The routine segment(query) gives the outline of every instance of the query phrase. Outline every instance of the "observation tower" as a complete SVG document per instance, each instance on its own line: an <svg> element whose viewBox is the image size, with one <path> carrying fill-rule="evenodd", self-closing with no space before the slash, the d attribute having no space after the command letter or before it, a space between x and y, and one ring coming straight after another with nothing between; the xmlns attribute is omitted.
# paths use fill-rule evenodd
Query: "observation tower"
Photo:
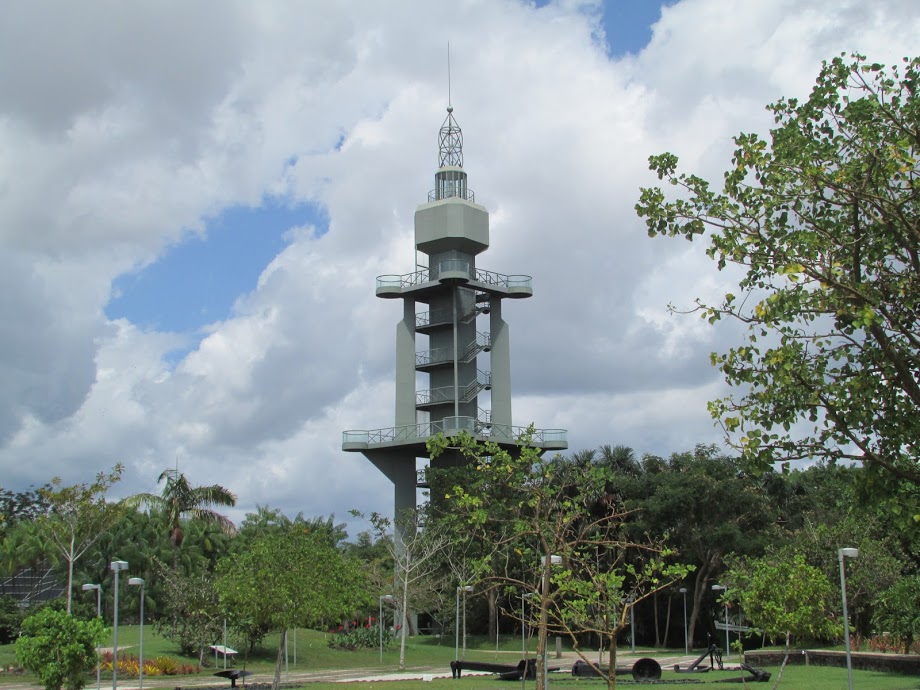
<svg viewBox="0 0 920 690"><path fill-rule="evenodd" d="M477 267L477 257L489 248L489 213L476 202L463 167L462 133L451 108L439 132L439 165L428 201L417 208L414 220L416 253L415 272L399 275L380 275L375 283L378 298L403 300L403 316L396 327L396 378L395 427L343 432L342 450L362 453L395 484L395 515L416 507L417 458L427 458L426 439L441 432L448 437L466 431L479 441L492 441L512 451L528 425L514 427L512 420L510 335L502 310L503 300L533 297L531 276L501 274ZM568 447L565 429L536 429L530 444L541 450L563 450ZM433 467L452 466L466 461L457 451L447 451L432 462Z"/></svg>

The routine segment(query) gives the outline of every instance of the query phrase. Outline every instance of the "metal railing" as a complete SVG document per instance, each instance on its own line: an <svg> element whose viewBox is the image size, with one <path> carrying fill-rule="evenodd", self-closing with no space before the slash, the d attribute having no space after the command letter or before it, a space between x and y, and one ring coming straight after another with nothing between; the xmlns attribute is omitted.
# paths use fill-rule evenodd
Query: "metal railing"
<svg viewBox="0 0 920 690"><path fill-rule="evenodd" d="M428 366L453 362L454 354L453 347L446 346L423 351L416 352L416 367ZM470 361L482 351L487 351L491 349L491 337L489 333L477 331L475 340L471 341L460 357L460 361L465 363Z"/></svg>
<svg viewBox="0 0 920 690"><path fill-rule="evenodd" d="M457 188L452 191L446 187L442 189L441 198L461 198L471 203L475 203L475 195L473 191L465 187L465 184L462 189L457 184ZM428 194L428 199L429 203L438 200L437 190L431 190Z"/></svg>
<svg viewBox="0 0 920 690"><path fill-rule="evenodd" d="M520 288L532 288L532 276L520 274L507 275L476 268L473 280L485 284L509 289ZM423 284L436 279L436 275L432 274L431 270L426 268L415 272L400 275L390 274L381 275L377 277L377 288L405 288ZM448 269L440 268L446 264L466 264L466 271L469 272L469 263L459 260L440 261L439 272ZM448 270L462 270L454 267Z"/></svg>
<svg viewBox="0 0 920 690"><path fill-rule="evenodd" d="M567 439L567 431L563 429L530 429L530 427L510 425L494 425L472 417L454 416L435 422L428 422L411 425L364 431L354 430L343 432L343 445L352 444L362 444L373 445L403 441L423 440L438 434L453 435L461 431L484 437L497 442L518 443L531 431L530 443L537 446L553 443L565 443ZM489 410L479 409L480 417Z"/></svg>
<svg viewBox="0 0 920 690"><path fill-rule="evenodd" d="M454 402L454 386L444 386L438 388L416 391L416 406L450 403ZM477 369L477 377L460 388L459 402L467 403L473 400L480 391L491 388L491 372L487 372Z"/></svg>

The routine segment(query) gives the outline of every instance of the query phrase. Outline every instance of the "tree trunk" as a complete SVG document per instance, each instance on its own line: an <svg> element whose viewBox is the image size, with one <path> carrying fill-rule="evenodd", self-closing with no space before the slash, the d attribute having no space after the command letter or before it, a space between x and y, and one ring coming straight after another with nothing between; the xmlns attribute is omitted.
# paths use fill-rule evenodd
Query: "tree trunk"
<svg viewBox="0 0 920 690"><path fill-rule="evenodd" d="M691 614L688 626L689 645L692 649L694 645L696 624L697 624L701 608L703 596L706 590L706 586L713 564L713 557L708 553L697 572L694 583Z"/></svg>
<svg viewBox="0 0 920 690"><path fill-rule="evenodd" d="M615 690L616 684L616 655L617 647L616 632L615 632L609 636L609 669L607 681L608 690Z"/></svg>
<svg viewBox="0 0 920 690"><path fill-rule="evenodd" d="M786 636L785 652L783 661L780 668L775 682L771 689L772 690L776 690L779 685L790 654L790 635L787 631Z"/></svg>
<svg viewBox="0 0 920 690"><path fill-rule="evenodd" d="M400 645L399 667L400 671L405 669L405 652L407 632L407 627L406 623L408 611L408 604L407 600L408 594L408 574L402 572L401 576L402 580L402 597L401 608Z"/></svg>
<svg viewBox="0 0 920 690"><path fill-rule="evenodd" d="M66 613L71 616L72 608L73 579L73 554L72 550L68 557L67 599Z"/></svg>
<svg viewBox="0 0 920 690"><path fill-rule="evenodd" d="M282 628L277 656L274 676L271 688L274 690L278 690L280 683L280 674L284 651L286 646L286 638L287 630L286 628Z"/></svg>
<svg viewBox="0 0 920 690"><path fill-rule="evenodd" d="M487 591L488 613L488 641L498 643L498 630L497 626L498 618L498 601L499 593L497 588L492 588Z"/></svg>
<svg viewBox="0 0 920 690"><path fill-rule="evenodd" d="M664 634L661 646L666 647L668 646L669 635L672 606L672 600L673 598L671 590L669 588L668 593L666 615Z"/></svg>

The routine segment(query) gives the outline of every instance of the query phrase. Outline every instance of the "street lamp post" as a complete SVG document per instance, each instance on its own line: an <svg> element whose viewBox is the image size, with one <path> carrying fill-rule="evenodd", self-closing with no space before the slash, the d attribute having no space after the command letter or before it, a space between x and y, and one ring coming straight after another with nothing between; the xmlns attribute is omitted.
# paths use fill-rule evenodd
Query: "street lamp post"
<svg viewBox="0 0 920 690"><path fill-rule="evenodd" d="M635 653L635 627L634 610L635 598L631 594L627 601L630 607L630 620L631 642L631 650L634 655Z"/></svg>
<svg viewBox="0 0 920 690"><path fill-rule="evenodd" d="M455 660L460 661L459 645L460 631L460 598L461 592L463 592L464 606L463 628L464 648L464 655L465 657L466 637L466 627L465 629L466 615L465 596L467 592L473 592L473 587L469 585L464 586L457 586L456 591L455 637Z"/></svg>
<svg viewBox="0 0 920 690"><path fill-rule="evenodd" d="M144 667L143 644L144 616L144 579L135 577L129 579L128 584L131 586L140 586L140 623L139 646L139 686L138 690L143 690L143 673Z"/></svg>
<svg viewBox="0 0 920 690"><path fill-rule="evenodd" d="M685 588L680 588L679 591L683 596L683 603L684 625L685 649L685 654L689 654L688 630L687 625L687 618L686 595L688 590Z"/></svg>
<svg viewBox="0 0 920 690"><path fill-rule="evenodd" d="M114 574L114 600L113 623L113 677L112 684L113 690L117 690L117 665L118 643L118 604L119 596L118 592L119 576L120 572L127 569L129 565L127 561L116 560L111 562L110 567Z"/></svg>
<svg viewBox="0 0 920 690"><path fill-rule="evenodd" d="M101 617L101 584L85 584L81 586L83 591L91 591L95 590L96 594L97 607L97 618ZM99 644L97 644L97 690L101 690L101 649Z"/></svg>
<svg viewBox="0 0 920 690"><path fill-rule="evenodd" d="M727 601L723 594L723 599L725 622L725 635L726 639L725 650L725 658L727 661L730 657L729 642L728 612ZM719 584L716 584L711 586L713 591L726 591L727 587Z"/></svg>
<svg viewBox="0 0 920 690"><path fill-rule="evenodd" d="M852 662L848 618L845 575L844 558L847 557L853 558L858 557L859 553L858 549L854 548L842 548L838 550L840 574L844 625L845 643L848 678L848 686L849 690L853 690Z"/></svg>
<svg viewBox="0 0 920 690"><path fill-rule="evenodd" d="M395 598L391 595L383 595L379 597L378 623L379 639L380 662L383 663L383 603L392 603Z"/></svg>

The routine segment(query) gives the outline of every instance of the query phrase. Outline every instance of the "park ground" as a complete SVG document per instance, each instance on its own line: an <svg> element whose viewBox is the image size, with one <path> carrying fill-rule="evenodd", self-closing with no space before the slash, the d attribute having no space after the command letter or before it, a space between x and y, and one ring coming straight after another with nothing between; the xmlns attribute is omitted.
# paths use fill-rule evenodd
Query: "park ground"
<svg viewBox="0 0 920 690"><path fill-rule="evenodd" d="M458 680L450 679L449 663L454 657L454 638L413 637L406 648L406 671L398 670L399 647L393 643L384 652L381 664L379 649L352 651L332 650L327 645L327 633L300 629L297 635L298 644L296 662L293 646L289 647L287 672L282 667L282 683L287 689L306 686L313 690L360 688L364 690L468 690L515 689L520 683L500 681L496 676L467 674ZM662 679L693 687L726 687L720 681L742 674L726 670L690 676L672 672L673 664L688 665L699 653L685 655L682 650L637 648L635 654L626 646L617 652L618 667L629 667L640 657L654 657L663 667ZM780 687L784 690L836 690L847 687L846 668L787 666ZM223 661L209 656L208 665L197 675L144 677L144 688L229 688L229 682L212 675L223 667ZM483 638L473 637L468 640L466 659L513 664L521 658L521 639L508 636L503 638L497 647ZM227 666L238 668L244 667L254 673L246 679L248 684L271 683L278 638L269 636L248 660L238 658ZM866 690L920 690L920 678L895 674L854 671L854 687ZM560 659L551 659L551 665L558 665L562 671L551 675L550 687L596 689L605 687L599 680L574 678L569 672L578 655L570 649L564 649ZM148 625L144 632L144 655L147 659L162 655L180 658L171 642L157 636ZM40 686L34 677L3 672L0 676L2 690L34 690ZM139 627L122 625L119 629L119 647L126 653L137 655L139 647ZM0 667L7 668L16 662L13 645L0 646ZM119 678L119 690L137 690L138 678ZM779 667L766 667L773 675L770 683L747 684L746 687L771 688ZM620 676L616 684L627 687L636 685L629 676ZM735 656L725 662L726 668L736 668L739 661ZM102 687L111 687L111 674L103 674ZM87 681L87 690L95 687L94 678ZM587 655L594 661L598 656L595 649ZM525 687L532 688L535 683L527 682ZM535 653L531 645L528 655Z"/></svg>

